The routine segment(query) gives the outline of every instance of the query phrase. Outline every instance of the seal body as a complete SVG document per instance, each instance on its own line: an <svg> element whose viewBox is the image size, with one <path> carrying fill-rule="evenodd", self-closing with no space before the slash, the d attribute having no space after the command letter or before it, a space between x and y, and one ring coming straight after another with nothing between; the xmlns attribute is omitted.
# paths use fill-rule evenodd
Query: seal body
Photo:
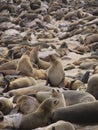
<svg viewBox="0 0 98 130"><path fill-rule="evenodd" d="M70 106L66 108L60 108L54 111L52 115L52 122L55 122L59 120L69 121L69 122L77 124L87 124L85 125L90 124L98 123L98 108L97 110L98 105L98 101L94 101L96 102L87 103L83 103Z"/></svg>
<svg viewBox="0 0 98 130"><path fill-rule="evenodd" d="M91 94L98 100L98 74L95 74L93 75L89 78L87 86L87 90L86 91Z"/></svg>
<svg viewBox="0 0 98 130"><path fill-rule="evenodd" d="M47 125L51 115L53 109L55 109L55 108L59 102L57 99L53 98L49 98L47 99L41 103L41 104L35 112L28 114L23 116L19 127L19 130L31 130L35 128L40 127Z"/></svg>
<svg viewBox="0 0 98 130"><path fill-rule="evenodd" d="M50 55L51 65L48 70L47 73L48 81L47 85L49 83L51 86L58 87L64 82L65 77L65 73L63 69L62 63L61 62L57 57L56 55Z"/></svg>

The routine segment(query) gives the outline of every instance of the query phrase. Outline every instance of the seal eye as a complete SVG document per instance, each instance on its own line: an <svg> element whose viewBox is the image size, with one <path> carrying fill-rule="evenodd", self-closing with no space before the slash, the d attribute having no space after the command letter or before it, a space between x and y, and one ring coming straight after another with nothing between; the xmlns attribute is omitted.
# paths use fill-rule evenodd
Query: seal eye
<svg viewBox="0 0 98 130"><path fill-rule="evenodd" d="M55 100L54 103L56 105L60 102L57 100Z"/></svg>
<svg viewBox="0 0 98 130"><path fill-rule="evenodd" d="M57 88L57 92L61 92L58 90Z"/></svg>

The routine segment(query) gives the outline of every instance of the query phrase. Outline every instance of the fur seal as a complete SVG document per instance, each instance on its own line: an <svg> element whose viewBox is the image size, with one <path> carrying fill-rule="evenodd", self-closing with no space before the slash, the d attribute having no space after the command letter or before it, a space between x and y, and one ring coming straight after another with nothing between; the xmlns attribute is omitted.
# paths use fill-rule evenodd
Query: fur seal
<svg viewBox="0 0 98 130"><path fill-rule="evenodd" d="M95 102L85 103L77 104L64 108L59 108L53 112L51 118L52 118L52 122L55 122L59 120L69 121L69 122L77 124L86 124L84 125L90 124L88 125L98 123L98 111L97 107L98 105L98 101L93 101Z"/></svg>
<svg viewBox="0 0 98 130"><path fill-rule="evenodd" d="M41 102L45 100L45 99L50 97L55 98L59 100L59 104L58 107L66 107L66 104L64 96L62 92L58 89L56 90L57 89L52 89L52 90L48 92L44 92L42 91L35 94L37 100Z"/></svg>
<svg viewBox="0 0 98 130"><path fill-rule="evenodd" d="M16 108L19 110L17 111L23 114L27 114L33 112L38 108L39 104L37 100L33 97L25 95L18 95L14 97L14 102L16 98Z"/></svg>
<svg viewBox="0 0 98 130"><path fill-rule="evenodd" d="M55 87L59 87L64 86L65 74L62 64L59 58L54 54L52 55L50 55L51 65L48 70L47 73L47 81L46 85L48 85L48 82L51 86Z"/></svg>
<svg viewBox="0 0 98 130"><path fill-rule="evenodd" d="M52 98L49 98L47 99L40 104L36 111L25 115L19 114L21 113L15 114L4 116L2 114L3 118L0 122L0 128L2 129L6 128L10 128L20 130L30 130L40 127L48 125L49 122L48 122L50 118L52 112L58 104L60 102L56 99Z"/></svg>
<svg viewBox="0 0 98 130"><path fill-rule="evenodd" d="M92 102L97 100L94 98L94 96L87 92L78 91L72 90L66 90L68 91L64 91L56 94L60 96L60 93L62 93L64 97L66 105L67 106L68 106L80 103L87 102ZM52 91L42 91L44 92L41 91L39 92L38 92L35 94L38 101L42 102L43 101L47 98L48 98L52 95ZM62 101L64 101L63 99Z"/></svg>
<svg viewBox="0 0 98 130"><path fill-rule="evenodd" d="M24 130L31 130L35 128L44 126L48 124L50 122L48 122L50 117L53 110L54 108L55 110L55 108L59 102L57 99L53 98L49 98L47 99L41 103L37 110L34 112L23 116L19 127L19 130L23 129Z"/></svg>
<svg viewBox="0 0 98 130"><path fill-rule="evenodd" d="M45 70L49 68L50 65L51 64L43 60L38 57L38 53L39 47L33 47L30 53L30 59L31 63L35 65L40 69L44 69Z"/></svg>
<svg viewBox="0 0 98 130"><path fill-rule="evenodd" d="M10 90L15 89L26 87L31 86L36 84L36 80L32 77L21 77L17 79L14 79L16 80L9 82L8 80L8 83L6 87L4 88L3 92L6 92Z"/></svg>
<svg viewBox="0 0 98 130"><path fill-rule="evenodd" d="M63 91L64 97L66 102L66 106L72 105L80 103L85 103L97 101L96 100L94 97L94 96L87 92L78 91L74 90L66 90L68 91Z"/></svg>
<svg viewBox="0 0 98 130"><path fill-rule="evenodd" d="M36 79L46 79L46 73L43 69L39 69L39 70L35 68L34 69L30 60L30 51L26 51L25 54L23 54L21 58L19 60L17 67L17 71L18 71L22 74L27 76L31 76L35 78Z"/></svg>
<svg viewBox="0 0 98 130"><path fill-rule="evenodd" d="M45 130L75 130L74 126L69 122L67 122L60 120L61 121L57 121L57 122L52 124L48 126L47 127Z"/></svg>
<svg viewBox="0 0 98 130"><path fill-rule="evenodd" d="M33 68L33 77L36 79L43 79L43 80L47 79L47 75L45 70L41 69L39 69Z"/></svg>
<svg viewBox="0 0 98 130"><path fill-rule="evenodd" d="M98 42L98 34L94 34L90 35L86 37L84 43L85 41L85 45L88 45L95 42Z"/></svg>
<svg viewBox="0 0 98 130"><path fill-rule="evenodd" d="M43 82L42 84L38 84L33 86L31 86L24 88L20 88L15 90L11 90L4 95L6 96L10 96L11 97L17 95L27 95L34 94L40 91L51 91L52 88L47 86L44 86Z"/></svg>
<svg viewBox="0 0 98 130"><path fill-rule="evenodd" d="M94 74L89 78L86 91L91 94L98 100L98 74Z"/></svg>
<svg viewBox="0 0 98 130"><path fill-rule="evenodd" d="M59 89L55 90L57 89L52 89L52 93L51 93L50 97L55 98L59 100L59 104L58 107L66 107L66 102L63 94Z"/></svg>
<svg viewBox="0 0 98 130"><path fill-rule="evenodd" d="M11 69L12 70L13 69L14 71L17 67L17 64L19 59L15 59L11 61L9 61L7 62L2 64L1 66L0 64L0 70L7 70Z"/></svg>
<svg viewBox="0 0 98 130"><path fill-rule="evenodd" d="M30 56L30 51L26 51L21 57L19 60L17 67L17 71L20 71L21 73L21 74L29 76L33 76L33 69L30 59L29 54Z"/></svg>
<svg viewBox="0 0 98 130"><path fill-rule="evenodd" d="M13 108L13 104L10 100L10 99L4 97L0 97L0 111L3 112L4 116L5 115L9 114L12 110Z"/></svg>

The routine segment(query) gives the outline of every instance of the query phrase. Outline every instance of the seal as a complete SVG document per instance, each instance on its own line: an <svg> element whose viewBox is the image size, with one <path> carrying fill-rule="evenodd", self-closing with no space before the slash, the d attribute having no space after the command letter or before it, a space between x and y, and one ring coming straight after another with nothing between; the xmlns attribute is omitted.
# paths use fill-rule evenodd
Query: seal
<svg viewBox="0 0 98 130"><path fill-rule="evenodd" d="M2 129L6 128L10 128L20 130L30 130L40 127L48 125L49 122L47 121L49 121L53 110L55 109L59 102L57 99L53 98L49 98L47 99L41 103L35 112L32 112L28 114L24 115L20 113L16 114L15 114L4 116L2 114L3 118L0 122L0 128Z"/></svg>
<svg viewBox="0 0 98 130"><path fill-rule="evenodd" d="M10 90L15 89L26 87L31 86L36 84L36 80L32 77L28 77L24 76L26 77L21 77L10 82L9 83L9 79L7 85L4 89L3 92L6 92Z"/></svg>
<svg viewBox="0 0 98 130"><path fill-rule="evenodd" d="M19 110L17 111L23 114L27 114L33 112L38 108L39 104L37 100L33 97L25 95L18 95L14 97L13 101L16 102L16 108Z"/></svg>
<svg viewBox="0 0 98 130"><path fill-rule="evenodd" d="M88 45L95 42L98 42L98 34L94 34L90 35L86 37L84 43L85 41L85 45Z"/></svg>
<svg viewBox="0 0 98 130"><path fill-rule="evenodd" d="M86 91L91 94L98 100L98 74L94 74L89 78Z"/></svg>
<svg viewBox="0 0 98 130"><path fill-rule="evenodd" d="M38 55L39 46L35 47L34 46L30 52L30 60L33 66L35 65L36 66L40 69L44 69L45 70L49 68L50 65L51 64L39 58Z"/></svg>
<svg viewBox="0 0 98 130"><path fill-rule="evenodd" d="M85 103L77 104L64 108L59 108L53 112L51 118L52 118L52 122L55 122L61 120L68 121L72 123L79 124L83 124L87 125L88 123L88 125L98 123L98 111L97 107L98 105L98 101L93 101L95 102Z"/></svg>
<svg viewBox="0 0 98 130"><path fill-rule="evenodd" d="M44 92L45 91L37 92L35 95L36 99L41 102L45 100L45 99L50 97L55 98L59 100L59 104L58 107L66 107L66 103L63 93L62 94L61 90L57 89L52 89L51 91L47 92L46 91Z"/></svg>
<svg viewBox="0 0 98 130"><path fill-rule="evenodd" d="M15 70L16 70L18 61L20 59L16 59L12 60L2 64L1 66L0 64L0 70L7 70L11 69L12 71L12 69Z"/></svg>
<svg viewBox="0 0 98 130"><path fill-rule="evenodd" d="M61 62L59 58L54 54L55 55L50 55L51 64L47 72L47 81L46 85L50 84L51 86L56 87L62 87L60 86L64 87L65 73Z"/></svg>
<svg viewBox="0 0 98 130"><path fill-rule="evenodd" d="M4 97L0 97L0 111L3 112L4 116L5 115L9 114L12 110L13 108L13 104L10 99Z"/></svg>
<svg viewBox="0 0 98 130"><path fill-rule="evenodd" d="M59 102L57 99L53 98L49 98L47 99L41 103L37 110L34 112L23 116L19 127L19 130L23 129L24 130L31 130L38 127L46 126L49 122L48 122L50 118L52 112L55 108Z"/></svg>
<svg viewBox="0 0 98 130"><path fill-rule="evenodd" d="M53 88L46 86L44 86L44 83L40 83L36 85L23 88L20 88L15 90L11 90L6 93L5 96L10 96L11 97L17 95L27 95L34 94L40 91L49 91Z"/></svg>
<svg viewBox="0 0 98 130"><path fill-rule="evenodd" d="M63 105L65 101L65 106L64 104L65 107L68 106L80 103L87 102L92 102L97 100L94 98L94 96L87 92L77 91L73 90L69 90L65 91L65 90L58 92L58 90L53 90L55 91L51 90L53 91L40 91L35 94L35 98L36 97L38 101L42 102L43 101L47 98L49 98L52 94L52 97L55 97L60 99L60 103L63 103Z"/></svg>
<svg viewBox="0 0 98 130"><path fill-rule="evenodd" d="M19 60L17 67L17 71L20 71L21 74L28 76L33 76L33 69L30 59L29 54L30 56L30 51L26 51L21 57Z"/></svg>

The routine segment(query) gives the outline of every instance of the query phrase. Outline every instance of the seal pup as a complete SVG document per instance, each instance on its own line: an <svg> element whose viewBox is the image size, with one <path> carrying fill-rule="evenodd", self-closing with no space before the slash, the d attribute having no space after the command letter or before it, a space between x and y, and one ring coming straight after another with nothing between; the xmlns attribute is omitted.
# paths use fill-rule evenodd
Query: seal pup
<svg viewBox="0 0 98 130"><path fill-rule="evenodd" d="M25 95L34 94L40 91L51 91L52 88L44 85L44 83L41 84L40 82L39 84L37 84L33 86L29 86L24 88L20 88L15 90L11 90L6 93L5 92L5 96L10 96L11 97L17 95Z"/></svg>
<svg viewBox="0 0 98 130"><path fill-rule="evenodd" d="M12 69L15 70L16 70L18 61L20 59L16 59L12 60L2 64L1 66L0 64L0 70L7 70L11 69L12 71Z"/></svg>
<svg viewBox="0 0 98 130"><path fill-rule="evenodd" d="M94 74L89 78L86 91L91 94L98 100L98 74Z"/></svg>
<svg viewBox="0 0 98 130"><path fill-rule="evenodd" d="M30 59L29 54L30 56L30 51L26 51L21 57L19 60L17 67L17 69L15 70L20 71L21 74L28 76L33 76L33 69Z"/></svg>
<svg viewBox="0 0 98 130"><path fill-rule="evenodd" d="M33 97L25 95L18 95L14 97L13 101L16 102L16 107L15 107L18 111L19 112L23 114L27 114L33 112L38 108L39 104L37 100Z"/></svg>
<svg viewBox="0 0 98 130"><path fill-rule="evenodd" d="M26 54L23 54L21 58L19 60L17 67L17 71L21 72L19 73L27 76L31 76L35 78L36 79L46 79L46 73L43 69L39 69L39 70L35 68L34 69L30 60L30 51L27 50L25 53Z"/></svg>
<svg viewBox="0 0 98 130"><path fill-rule="evenodd" d="M61 62L59 58L54 54L52 55L50 55L51 64L48 70L47 71L47 81L46 85L50 84L51 86L56 87L65 87L64 84L65 77L65 73Z"/></svg>
<svg viewBox="0 0 98 130"><path fill-rule="evenodd" d="M30 77L24 76L26 77L21 77L10 82L9 83L9 79L7 85L4 89L3 92L6 92L10 90L15 89L26 87L31 86L36 84L36 80L32 77Z"/></svg>
<svg viewBox="0 0 98 130"><path fill-rule="evenodd" d="M69 106L65 108L59 108L53 112L51 118L52 118L52 122L55 122L61 120L68 121L72 123L78 124L82 124L87 125L94 124L98 123L98 111L97 107L98 105L98 101L93 101L95 102L85 103L77 104L70 106Z"/></svg>
<svg viewBox="0 0 98 130"><path fill-rule="evenodd" d="M39 69L33 68L33 77L36 79L40 79L44 80L47 79L47 75L45 70L41 69Z"/></svg>

